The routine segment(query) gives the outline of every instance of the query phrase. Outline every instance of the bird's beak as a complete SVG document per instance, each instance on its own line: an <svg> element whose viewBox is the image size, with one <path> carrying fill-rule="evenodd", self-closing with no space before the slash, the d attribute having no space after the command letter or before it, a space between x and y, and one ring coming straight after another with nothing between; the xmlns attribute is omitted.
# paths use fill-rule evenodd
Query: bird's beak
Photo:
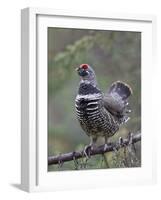
<svg viewBox="0 0 161 200"><path fill-rule="evenodd" d="M75 71L78 71L79 69L79 67L75 68Z"/></svg>

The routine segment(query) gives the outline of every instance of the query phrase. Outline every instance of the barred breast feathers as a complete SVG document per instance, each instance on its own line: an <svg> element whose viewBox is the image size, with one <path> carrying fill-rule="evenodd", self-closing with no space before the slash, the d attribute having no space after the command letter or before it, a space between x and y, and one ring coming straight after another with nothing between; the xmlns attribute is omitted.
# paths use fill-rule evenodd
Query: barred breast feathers
<svg viewBox="0 0 161 200"><path fill-rule="evenodd" d="M87 117L93 117L99 114L100 100L102 99L102 95L99 93L94 93L92 94L83 95L79 94L76 96L75 105L76 113L79 120L86 120L84 119L85 115Z"/></svg>
<svg viewBox="0 0 161 200"><path fill-rule="evenodd" d="M79 94L77 95L75 100L78 101L81 99L90 100L97 100L98 98L98 100L103 96L99 93L95 93L93 94L89 94L83 95Z"/></svg>

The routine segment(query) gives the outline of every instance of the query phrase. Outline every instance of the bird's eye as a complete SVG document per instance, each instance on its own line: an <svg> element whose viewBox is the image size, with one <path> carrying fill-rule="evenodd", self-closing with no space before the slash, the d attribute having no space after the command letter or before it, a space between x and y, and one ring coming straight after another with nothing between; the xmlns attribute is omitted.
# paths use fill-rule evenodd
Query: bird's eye
<svg viewBox="0 0 161 200"><path fill-rule="evenodd" d="M79 67L85 70L88 69L88 64L83 64Z"/></svg>

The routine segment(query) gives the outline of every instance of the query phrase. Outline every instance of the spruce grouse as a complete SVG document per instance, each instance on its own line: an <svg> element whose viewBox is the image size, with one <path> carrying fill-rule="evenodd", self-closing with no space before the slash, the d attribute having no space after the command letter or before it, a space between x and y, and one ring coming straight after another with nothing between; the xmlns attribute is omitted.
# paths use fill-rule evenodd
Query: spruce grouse
<svg viewBox="0 0 161 200"><path fill-rule="evenodd" d="M128 108L128 97L132 94L132 90L128 85L123 82L119 81L114 82L104 94L98 87L95 73L91 66L87 64L82 64L76 69L81 79L79 86L78 93L75 100L75 106L77 118L82 128L89 137L90 137L91 141L88 147L94 148L95 144L97 140L100 136L105 138L105 149L107 146L108 138L114 135L119 129L120 125L125 123L129 120L128 113L131 112Z"/></svg>

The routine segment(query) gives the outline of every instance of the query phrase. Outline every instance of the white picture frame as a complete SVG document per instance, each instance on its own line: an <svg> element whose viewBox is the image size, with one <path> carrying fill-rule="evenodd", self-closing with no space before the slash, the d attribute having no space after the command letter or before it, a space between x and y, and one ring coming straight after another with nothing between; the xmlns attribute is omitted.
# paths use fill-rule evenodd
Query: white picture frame
<svg viewBox="0 0 161 200"><path fill-rule="evenodd" d="M148 95L149 91L152 87L151 82L151 69L155 67L154 63L156 42L156 21L155 16L149 15L115 14L97 12L56 10L39 8L26 8L22 10L21 21L21 45L22 49L21 60L21 64L22 68L21 73L21 131L22 135L21 144L21 189L31 192L36 191L49 191L69 189L90 188L105 187L126 184L130 185L155 183L156 179L155 148L155 136L150 137L150 133L152 129L153 116L152 101L152 97ZM62 27L81 28L94 29L138 31L142 32L142 91L143 89L142 100L143 104L142 109L142 115L144 116L142 120L142 168L119 169L97 170L58 172L47 172L47 111L46 113L47 100L47 27Z"/></svg>

